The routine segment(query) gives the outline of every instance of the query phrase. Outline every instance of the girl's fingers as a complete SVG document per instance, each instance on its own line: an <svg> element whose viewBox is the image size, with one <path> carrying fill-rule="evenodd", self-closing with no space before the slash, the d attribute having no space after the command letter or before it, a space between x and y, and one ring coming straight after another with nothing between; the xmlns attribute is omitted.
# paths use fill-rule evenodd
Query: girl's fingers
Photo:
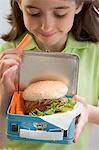
<svg viewBox="0 0 99 150"><path fill-rule="evenodd" d="M20 49L21 50L17 49L9 49L7 50L6 50L2 53L0 55L0 59L1 61L4 57L4 60L7 56L8 58L8 55L13 55L13 58L15 55L17 60L19 58L17 57L22 58L23 57L24 51ZM11 57L12 59L12 56Z"/></svg>
<svg viewBox="0 0 99 150"><path fill-rule="evenodd" d="M0 66L1 68L3 67L10 66L8 67L15 65L19 65L19 62L12 58L8 59L6 59L0 62Z"/></svg>
<svg viewBox="0 0 99 150"><path fill-rule="evenodd" d="M80 102L85 106L87 106L87 104L84 97L78 96L79 95L74 95L73 98L76 102Z"/></svg>
<svg viewBox="0 0 99 150"><path fill-rule="evenodd" d="M15 65L19 66L20 63L14 59L6 59L0 62L0 78L2 78L3 73L11 67Z"/></svg>
<svg viewBox="0 0 99 150"><path fill-rule="evenodd" d="M4 86L7 90L11 92L12 91L15 89L15 81L17 77L16 73L19 65L20 65L21 61L22 61L23 53L24 51L20 49L20 50L16 48L14 49L10 49L6 50L2 53L0 55L0 79L4 85Z"/></svg>
<svg viewBox="0 0 99 150"><path fill-rule="evenodd" d="M1 80L4 85L4 86L7 90L8 91L12 93L15 89L15 82L17 77L17 73L18 67L19 66L15 65L9 68L9 69L5 71L3 75Z"/></svg>
<svg viewBox="0 0 99 150"><path fill-rule="evenodd" d="M2 55L5 55L9 53L10 54L23 54L24 53L23 49L15 48L12 48L8 49L3 52L2 51Z"/></svg>
<svg viewBox="0 0 99 150"><path fill-rule="evenodd" d="M78 123L76 125L75 134L74 139L74 143L76 143L80 135L83 131L88 121L88 114L85 112L82 114L81 115L78 119Z"/></svg>
<svg viewBox="0 0 99 150"><path fill-rule="evenodd" d="M78 96L79 95L74 95L73 97L76 101L83 102L84 101L84 97Z"/></svg>
<svg viewBox="0 0 99 150"><path fill-rule="evenodd" d="M18 53L18 49L8 49L10 50L6 50L6 52L2 53L2 55L0 61L0 78L2 78L3 73L8 69L14 65L19 65L21 63L22 59L22 55L20 54L23 54L23 49L21 53L21 49Z"/></svg>
<svg viewBox="0 0 99 150"><path fill-rule="evenodd" d="M5 54L3 58L2 56L2 59L0 61L1 62L4 60L9 59L13 59L19 62L21 62L22 59L17 55L15 54L7 54L6 56Z"/></svg>
<svg viewBox="0 0 99 150"><path fill-rule="evenodd" d="M81 102L83 104L84 108L84 109L77 121L75 132L74 143L76 143L76 142L79 137L81 133L85 127L88 121L88 111L87 104L84 97L83 97L76 95L72 98L77 102Z"/></svg>

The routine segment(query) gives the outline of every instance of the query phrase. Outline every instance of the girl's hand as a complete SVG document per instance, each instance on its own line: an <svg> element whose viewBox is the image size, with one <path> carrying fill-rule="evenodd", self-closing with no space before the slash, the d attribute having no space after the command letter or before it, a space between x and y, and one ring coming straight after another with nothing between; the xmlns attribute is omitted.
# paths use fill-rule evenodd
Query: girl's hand
<svg viewBox="0 0 99 150"><path fill-rule="evenodd" d="M15 89L15 83L17 79L17 73L16 75L18 68L18 67L20 64L22 60L23 52L23 50L21 50L14 48L16 49L9 49L5 51L5 52L0 55L0 80L4 87L5 91L7 91L9 93L13 93L13 92Z"/></svg>
<svg viewBox="0 0 99 150"><path fill-rule="evenodd" d="M74 143L76 143L78 138L79 138L79 137L81 133L84 129L86 125L88 122L88 117L89 115L87 103L85 101L84 97L83 97L76 95L72 98L75 100L75 101L83 103L85 109L84 110L81 114L77 121L76 126L74 139Z"/></svg>

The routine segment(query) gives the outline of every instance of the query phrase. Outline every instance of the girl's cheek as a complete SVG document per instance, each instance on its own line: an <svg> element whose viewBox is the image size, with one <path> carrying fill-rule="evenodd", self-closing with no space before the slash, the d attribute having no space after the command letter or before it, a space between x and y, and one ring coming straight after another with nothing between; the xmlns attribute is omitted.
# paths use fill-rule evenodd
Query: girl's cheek
<svg viewBox="0 0 99 150"><path fill-rule="evenodd" d="M31 17L26 18L24 19L24 23L27 29L29 28L30 29L36 29L39 25L40 24L39 21L36 20Z"/></svg>

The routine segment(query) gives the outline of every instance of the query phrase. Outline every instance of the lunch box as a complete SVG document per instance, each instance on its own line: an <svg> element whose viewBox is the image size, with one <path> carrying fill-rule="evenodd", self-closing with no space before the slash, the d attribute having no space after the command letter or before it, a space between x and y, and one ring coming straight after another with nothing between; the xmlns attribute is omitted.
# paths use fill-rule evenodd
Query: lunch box
<svg viewBox="0 0 99 150"><path fill-rule="evenodd" d="M35 82L39 80L60 80L65 82L68 86L68 92L66 96L67 98L71 98L74 96L73 95L77 94L77 84L78 80L79 64L79 59L77 55L71 54L60 53L42 52L38 52L26 51L24 55L23 61L19 68L18 73L18 81L17 92L21 90L21 91L29 85L30 83ZM31 116L27 115L11 114L10 111L10 104L7 113L7 130L6 132L8 139L15 140L20 140L38 142L56 143L59 144L72 144L74 139L75 125L75 117L70 124L69 129L65 130L55 125L44 120L39 116Z"/></svg>

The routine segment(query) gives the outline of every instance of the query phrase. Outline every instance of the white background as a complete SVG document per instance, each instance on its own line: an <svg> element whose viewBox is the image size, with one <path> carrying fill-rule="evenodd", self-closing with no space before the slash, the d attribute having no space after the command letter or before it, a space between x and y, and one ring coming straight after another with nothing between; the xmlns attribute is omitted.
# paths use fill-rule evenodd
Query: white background
<svg viewBox="0 0 99 150"><path fill-rule="evenodd" d="M0 0L0 35L3 33L9 32L7 31L11 28L10 27L5 18L6 18L6 15L10 13L10 5L9 4L10 0ZM90 144L90 150L99 150L99 126L95 125L94 125L92 130ZM0 44L4 42L5 41L0 40ZM85 150L87 150L86 148Z"/></svg>
<svg viewBox="0 0 99 150"><path fill-rule="evenodd" d="M10 0L0 0L0 35L4 33L8 32L8 31L10 28L9 23L8 25L6 18L8 13L9 15L10 11L10 3L9 5ZM3 43L3 42L0 38L0 44Z"/></svg>

